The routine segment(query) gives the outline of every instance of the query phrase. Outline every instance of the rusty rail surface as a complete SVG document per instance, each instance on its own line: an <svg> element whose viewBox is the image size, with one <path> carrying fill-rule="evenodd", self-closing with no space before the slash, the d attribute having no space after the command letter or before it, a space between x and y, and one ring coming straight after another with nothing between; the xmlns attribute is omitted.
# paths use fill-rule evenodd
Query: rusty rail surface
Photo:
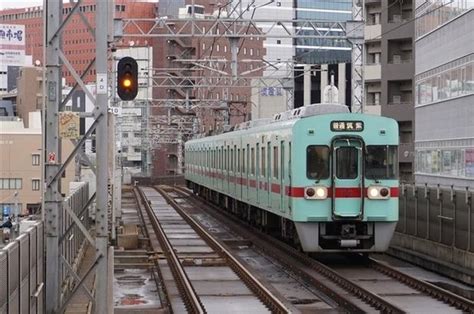
<svg viewBox="0 0 474 314"><path fill-rule="evenodd" d="M418 279L408 274L402 272L374 258L369 258L369 265L378 271L415 289L431 296L436 299L452 306L464 312L474 313L474 302L428 282Z"/></svg>
<svg viewBox="0 0 474 314"><path fill-rule="evenodd" d="M142 190L138 189L140 197L152 224L156 235L163 249L169 265L177 284L178 288L182 294L185 305L188 311L192 313L206 313L203 305L199 297L196 293L178 257L165 233L160 224Z"/></svg>
<svg viewBox="0 0 474 314"><path fill-rule="evenodd" d="M289 309L270 291L254 276L248 271L246 267L235 258L230 251L229 251L223 246L195 220L183 210L181 206L161 187L154 187L165 199L181 216L220 256L224 257L230 267L241 279L273 313L290 313Z"/></svg>
<svg viewBox="0 0 474 314"><path fill-rule="evenodd" d="M360 286L339 274L327 266L313 259L283 242L244 224L243 222L226 212L194 195L186 189L181 187L174 187L175 191L192 198L193 200L205 205L204 210L221 221L225 221L227 225L238 233L244 235L256 246L267 254L275 258L280 262L298 273L332 299L340 306L352 313L365 313L365 310L361 308L348 298L336 291L324 282L317 279L308 269L322 275L375 309L385 313L405 313L405 311L382 297ZM212 207L212 211L205 210Z"/></svg>

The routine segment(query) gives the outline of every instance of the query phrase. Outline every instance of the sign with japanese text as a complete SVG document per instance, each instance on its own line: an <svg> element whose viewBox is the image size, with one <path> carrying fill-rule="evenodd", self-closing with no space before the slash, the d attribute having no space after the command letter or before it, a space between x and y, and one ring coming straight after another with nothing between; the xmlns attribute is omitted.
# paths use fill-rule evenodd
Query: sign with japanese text
<svg viewBox="0 0 474 314"><path fill-rule="evenodd" d="M264 87L260 89L260 92L261 96L282 96L282 88L280 87Z"/></svg>
<svg viewBox="0 0 474 314"><path fill-rule="evenodd" d="M25 25L4 24L0 24L0 63L7 65L24 65L25 53Z"/></svg>
<svg viewBox="0 0 474 314"><path fill-rule="evenodd" d="M331 121L331 131L338 132L360 132L364 130L364 125L363 121Z"/></svg>
<svg viewBox="0 0 474 314"><path fill-rule="evenodd" d="M64 139L76 139L80 137L80 115L76 112L59 112L59 136Z"/></svg>

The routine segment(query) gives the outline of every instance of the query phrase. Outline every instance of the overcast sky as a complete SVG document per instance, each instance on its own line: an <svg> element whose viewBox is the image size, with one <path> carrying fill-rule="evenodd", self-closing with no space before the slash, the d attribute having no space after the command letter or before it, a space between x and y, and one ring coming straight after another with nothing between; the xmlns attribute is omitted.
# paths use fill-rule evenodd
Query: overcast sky
<svg viewBox="0 0 474 314"><path fill-rule="evenodd" d="M0 11L1 9L12 8L19 8L36 6L40 6L43 4L43 0L0 0ZM159 2L156 0L144 0L142 1L149 2ZM69 0L63 0L63 2L69 2ZM104 1L106 0L102 0L100 1Z"/></svg>
<svg viewBox="0 0 474 314"><path fill-rule="evenodd" d="M0 0L0 9L13 8L18 8L36 6L40 6L43 4L43 0Z"/></svg>

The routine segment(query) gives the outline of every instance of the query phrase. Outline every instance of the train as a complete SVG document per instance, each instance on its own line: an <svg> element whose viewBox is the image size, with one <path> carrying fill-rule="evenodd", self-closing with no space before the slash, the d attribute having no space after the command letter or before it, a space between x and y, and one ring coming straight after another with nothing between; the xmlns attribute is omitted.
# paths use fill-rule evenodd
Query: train
<svg viewBox="0 0 474 314"><path fill-rule="evenodd" d="M192 139L185 143L185 178L187 187L200 195L253 224L296 245L306 252L382 252L386 250L393 235L398 219L399 188L398 161L399 134L397 121L389 118L373 115L350 113L348 106L337 104L313 104L277 114L271 119L260 119L239 124L231 131L211 136Z"/></svg>

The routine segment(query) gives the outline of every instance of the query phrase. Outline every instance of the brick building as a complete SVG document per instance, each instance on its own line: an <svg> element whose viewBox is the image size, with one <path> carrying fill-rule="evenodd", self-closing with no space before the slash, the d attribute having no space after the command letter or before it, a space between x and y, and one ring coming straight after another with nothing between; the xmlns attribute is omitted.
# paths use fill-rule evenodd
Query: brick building
<svg viewBox="0 0 474 314"><path fill-rule="evenodd" d="M78 14L74 14L72 18L64 30L63 37L64 52L70 62L77 71L80 76L88 65L95 57L95 39L86 26ZM43 60L43 9L41 6L35 7L0 10L0 23L9 24L18 24L25 25L26 45L26 54L33 56L32 61L39 60L42 64ZM156 3L146 2L135 0L115 0L114 17L119 18L155 18L156 7ZM90 23L92 28L95 29L95 19L96 1L92 0L84 0L79 9ZM69 72L63 69L63 75L66 79L67 84L71 84L75 81ZM86 83L95 81L95 70L92 70L84 79ZM73 7L70 3L65 3L63 9L64 16L71 12ZM134 44L141 39L126 38L122 45L129 47L129 41L134 40Z"/></svg>
<svg viewBox="0 0 474 314"><path fill-rule="evenodd" d="M189 88L182 84L175 86L164 84L153 89L154 104L152 114L156 119L154 138L156 143L153 153L153 175L169 175L182 173L182 144L195 133L211 133L222 128L226 124L234 125L251 119L251 86L242 84L237 87L232 87L231 66L232 53L229 38L224 36L206 37L197 37L156 38L155 43L154 56L153 64L156 72L171 78L190 77L189 85L199 84L199 88ZM238 40L238 77L262 76L263 71L258 69L262 64L262 58L265 54L262 39L255 37ZM169 26L177 30L182 29L183 25L178 19L189 17L191 1L183 0L181 1L161 1L158 10L160 16L167 16L174 21ZM218 13L216 6L210 5L210 1L195 1L195 13L198 20L199 27L209 33L222 34L226 31L224 27L210 29L212 22ZM221 8L221 16L226 15L226 8ZM165 78L155 80L155 82L164 82ZM194 129L191 127L194 120ZM205 62L202 60L214 60ZM253 33L251 28L248 32Z"/></svg>

